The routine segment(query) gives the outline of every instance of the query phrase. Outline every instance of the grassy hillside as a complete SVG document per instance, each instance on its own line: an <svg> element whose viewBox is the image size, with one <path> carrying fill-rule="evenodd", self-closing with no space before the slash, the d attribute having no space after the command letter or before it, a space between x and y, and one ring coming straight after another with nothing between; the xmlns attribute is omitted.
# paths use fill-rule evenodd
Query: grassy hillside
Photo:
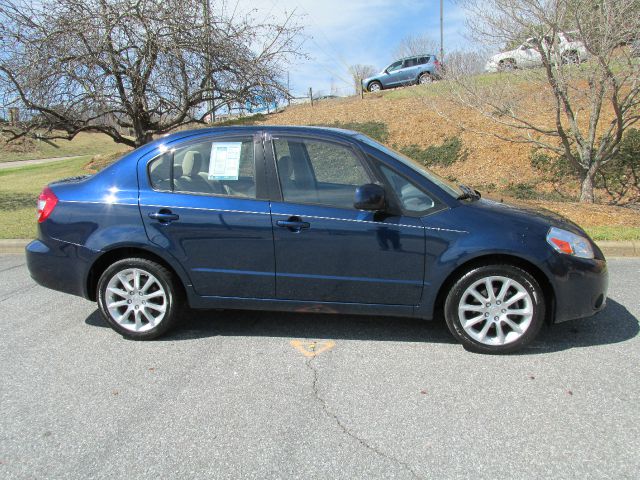
<svg viewBox="0 0 640 480"><path fill-rule="evenodd" d="M36 231L36 206L37 198L44 186L57 179L88 173L84 168L90 157L81 157L43 165L35 165L16 168L0 169L0 238L33 238Z"/></svg>
<svg viewBox="0 0 640 480"><path fill-rule="evenodd" d="M80 133L71 141L64 140L44 141L29 139L20 139L13 142L7 143L0 136L0 162L4 162L69 156L92 155L103 153L123 152L129 148L123 145L117 144L109 137L103 134L93 133Z"/></svg>
<svg viewBox="0 0 640 480"><path fill-rule="evenodd" d="M290 107L280 113L270 115L261 123L279 125L333 125L359 130L401 151L419 163L426 161L433 170L449 179L474 186L486 196L497 200L522 201L561 213L585 227L598 230L591 230L597 238L616 238L604 226L616 226L623 238L640 238L640 210L606 205L587 205L577 203L578 184L573 185L576 198L568 198L555 191L552 185L542 180L540 172L531 165L531 146L511 143L477 131L486 130L488 120L474 113L446 103L442 98L443 86L439 83L425 86L415 86L369 94L363 99L355 97L317 102L313 107L307 104ZM478 127L463 130L455 120L463 115L467 124ZM493 82L496 77L487 75L485 82ZM490 126L498 133L505 133L499 127Z"/></svg>

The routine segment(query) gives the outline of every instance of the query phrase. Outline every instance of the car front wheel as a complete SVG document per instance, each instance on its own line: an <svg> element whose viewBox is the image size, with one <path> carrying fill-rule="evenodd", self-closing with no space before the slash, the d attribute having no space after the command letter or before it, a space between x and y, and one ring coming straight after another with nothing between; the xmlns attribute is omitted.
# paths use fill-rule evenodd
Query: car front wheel
<svg viewBox="0 0 640 480"><path fill-rule="evenodd" d="M179 303L177 299L180 291L172 273L160 264L143 258L131 258L118 261L105 270L98 281L98 305L102 315L112 328L127 338L138 340L153 339L167 332L177 322Z"/></svg>
<svg viewBox="0 0 640 480"><path fill-rule="evenodd" d="M543 293L535 278L523 269L507 264L481 266L471 269L457 279L446 298L444 310L447 325L452 334L469 350L482 353L508 353L524 347L535 338L544 322L545 312L545 302Z"/></svg>
<svg viewBox="0 0 640 480"><path fill-rule="evenodd" d="M368 91L371 92L376 92L382 90L382 85L381 83L377 81L372 81L368 86Z"/></svg>

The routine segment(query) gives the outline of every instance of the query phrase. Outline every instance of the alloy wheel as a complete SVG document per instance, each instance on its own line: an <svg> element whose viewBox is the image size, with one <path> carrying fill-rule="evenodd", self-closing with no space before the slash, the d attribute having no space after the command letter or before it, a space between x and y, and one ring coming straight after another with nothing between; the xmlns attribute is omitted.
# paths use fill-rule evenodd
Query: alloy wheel
<svg viewBox="0 0 640 480"><path fill-rule="evenodd" d="M105 297L107 310L112 319L125 329L134 332L145 332L158 326L165 316L168 304L168 299L166 291L158 279L150 273L142 269L136 268L128 268L115 273L108 281Z"/></svg>
<svg viewBox="0 0 640 480"><path fill-rule="evenodd" d="M534 316L534 303L530 293L516 280L503 276L489 276L476 281L467 288L462 295L458 307L458 313L461 325L467 334L476 341L489 346L510 344L523 336L530 326Z"/></svg>

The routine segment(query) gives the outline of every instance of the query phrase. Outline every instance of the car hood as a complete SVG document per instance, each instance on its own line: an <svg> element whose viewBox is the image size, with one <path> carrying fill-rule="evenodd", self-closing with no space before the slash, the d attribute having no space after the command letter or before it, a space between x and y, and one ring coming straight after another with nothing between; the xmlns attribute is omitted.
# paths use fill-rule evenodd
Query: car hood
<svg viewBox="0 0 640 480"><path fill-rule="evenodd" d="M515 202L507 203L499 202L487 199L482 199L466 205L476 209L485 213L486 215L499 217L506 220L513 220L520 224L530 224L547 229L551 227L556 227L573 232L582 236L587 236L586 232L578 225L565 217L542 207L533 207Z"/></svg>

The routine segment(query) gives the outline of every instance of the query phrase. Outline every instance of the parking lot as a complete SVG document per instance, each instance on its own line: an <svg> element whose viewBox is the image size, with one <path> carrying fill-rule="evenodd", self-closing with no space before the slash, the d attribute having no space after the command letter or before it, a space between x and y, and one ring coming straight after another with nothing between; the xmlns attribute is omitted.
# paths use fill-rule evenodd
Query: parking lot
<svg viewBox="0 0 640 480"><path fill-rule="evenodd" d="M168 337L152 342L126 341L107 327L92 303L34 285L19 254L0 256L1 390L0 477L5 478L563 478L636 478L640 469L640 341L638 336L640 311L640 260L611 259L609 307L597 317L544 329L538 341L522 353L508 356L486 356L469 353L453 341L442 322L427 323L408 319L228 311L189 314L182 327Z"/></svg>

